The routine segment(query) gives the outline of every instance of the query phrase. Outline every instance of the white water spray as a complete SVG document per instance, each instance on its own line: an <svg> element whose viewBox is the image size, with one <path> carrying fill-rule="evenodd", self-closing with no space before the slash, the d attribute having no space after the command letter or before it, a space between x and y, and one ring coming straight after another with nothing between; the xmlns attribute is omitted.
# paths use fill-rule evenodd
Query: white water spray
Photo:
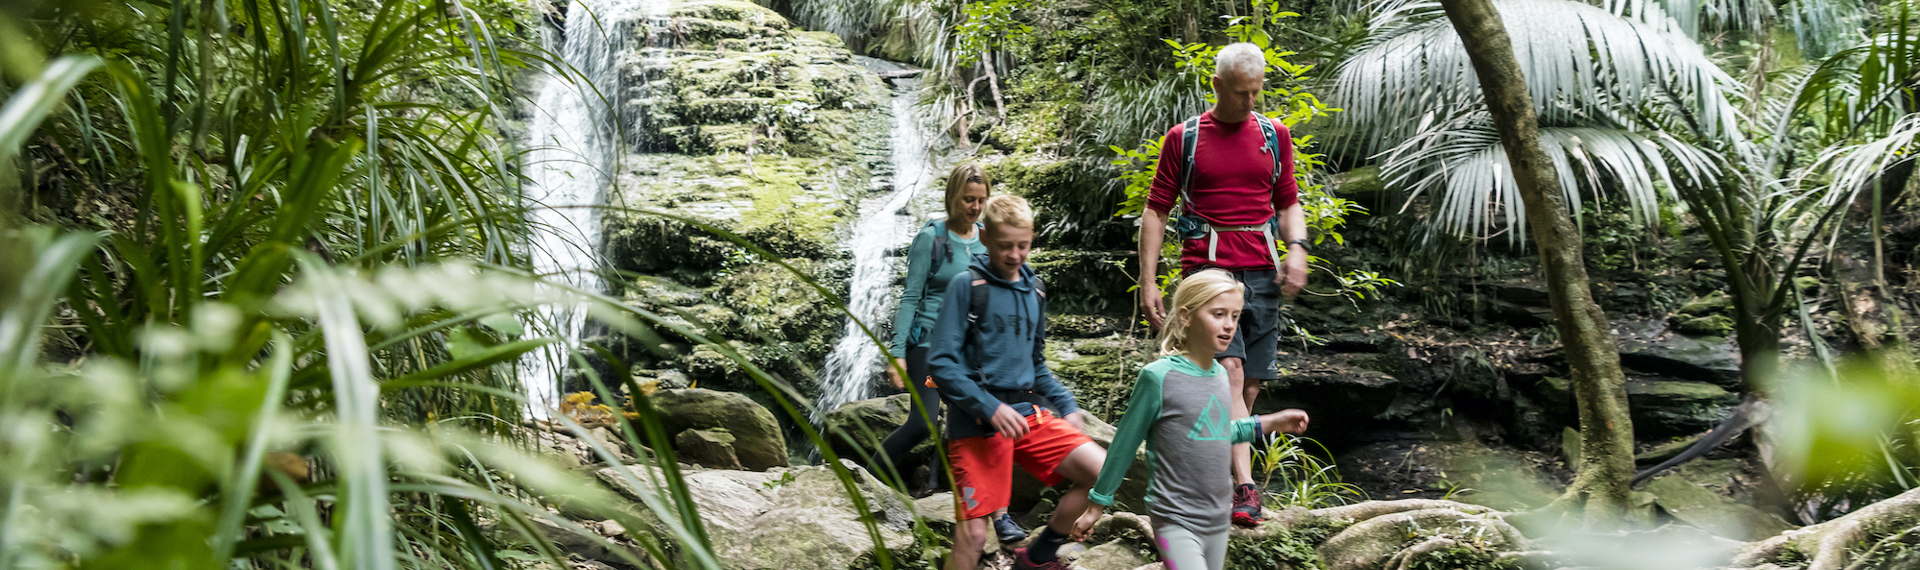
<svg viewBox="0 0 1920 570"><path fill-rule="evenodd" d="M912 235L915 219L900 212L918 190L927 186L934 177L927 146L926 128L920 115L914 107L920 84L918 79L900 78L892 98L891 161L894 170L891 192L862 205L862 217L855 226L848 247L856 262L849 286L848 309L859 322L849 319L842 336L827 358L822 373L822 395L815 407L812 420L817 423L830 411L847 402L866 399L884 354L860 328L860 322L879 334L880 324L893 318L888 301L892 294L893 268L886 254Z"/></svg>

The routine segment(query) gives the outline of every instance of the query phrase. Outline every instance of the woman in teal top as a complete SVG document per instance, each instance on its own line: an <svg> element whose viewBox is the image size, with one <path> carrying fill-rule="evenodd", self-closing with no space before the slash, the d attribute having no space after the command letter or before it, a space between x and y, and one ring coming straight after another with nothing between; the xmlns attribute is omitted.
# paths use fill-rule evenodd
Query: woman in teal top
<svg viewBox="0 0 1920 570"><path fill-rule="evenodd" d="M909 249L905 288L894 320L888 377L895 388L904 388L909 383L926 408L924 417L918 409L882 442L883 456L904 476L912 470L906 463L912 449L932 434L926 419L939 417L941 400L937 390L928 384L927 346L926 339L941 308L947 283L957 273L966 271L974 255L987 252L979 239L979 217L990 190L987 176L978 164L966 163L956 167L948 177L945 192L946 220L931 220L914 238ZM936 455L930 462L930 486L942 479L943 469ZM899 376L901 367L908 373L905 381Z"/></svg>
<svg viewBox="0 0 1920 570"><path fill-rule="evenodd" d="M1243 286L1225 270L1209 269L1184 277L1173 298L1173 313L1161 333L1161 359L1146 366L1140 374L1089 499L1094 503L1076 524L1076 538L1083 538L1113 499L1139 447L1144 443L1151 466L1146 505L1157 545L1168 570L1220 570L1224 567L1232 499L1231 446L1259 439L1267 432L1299 433L1307 427L1307 413L1296 409L1231 421L1231 398L1225 370L1213 357L1231 344L1243 305Z"/></svg>

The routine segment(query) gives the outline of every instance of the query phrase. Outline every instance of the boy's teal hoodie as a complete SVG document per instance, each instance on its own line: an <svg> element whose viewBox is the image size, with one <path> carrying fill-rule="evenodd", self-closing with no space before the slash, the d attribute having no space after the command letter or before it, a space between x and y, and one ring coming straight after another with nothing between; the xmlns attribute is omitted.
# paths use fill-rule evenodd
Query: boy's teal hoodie
<svg viewBox="0 0 1920 570"><path fill-rule="evenodd" d="M929 366L939 391L962 413L950 413L945 437L951 439L989 435L996 432L989 420L1000 404L1007 403L1024 416L1035 413L1031 403L1013 400L1030 391L1043 398L1062 417L1078 410L1074 397L1049 371L1044 358L1045 316L1040 313L1040 294L1031 286L1035 272L1023 263L1018 281L1007 281L994 272L986 255L975 255L971 267L984 275L988 294L985 312L977 323L969 323L973 272L958 272L947 285L943 304L930 338ZM983 362L972 362L967 347L969 327L978 327Z"/></svg>

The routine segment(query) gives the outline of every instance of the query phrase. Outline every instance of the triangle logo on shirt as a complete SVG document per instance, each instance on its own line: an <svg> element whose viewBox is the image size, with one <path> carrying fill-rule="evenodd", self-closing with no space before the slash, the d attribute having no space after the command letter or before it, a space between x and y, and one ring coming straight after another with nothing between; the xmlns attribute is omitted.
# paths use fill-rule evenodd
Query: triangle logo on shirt
<svg viewBox="0 0 1920 570"><path fill-rule="evenodd" d="M1231 441L1232 437L1230 418L1227 411L1215 395L1209 395L1209 401L1200 414L1188 436L1190 440L1209 441Z"/></svg>

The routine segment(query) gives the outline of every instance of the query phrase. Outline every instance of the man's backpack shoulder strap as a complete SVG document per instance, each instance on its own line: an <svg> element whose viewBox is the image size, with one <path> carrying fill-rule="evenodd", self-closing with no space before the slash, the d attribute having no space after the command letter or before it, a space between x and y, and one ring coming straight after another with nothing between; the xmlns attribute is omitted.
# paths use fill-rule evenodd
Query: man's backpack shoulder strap
<svg viewBox="0 0 1920 570"><path fill-rule="evenodd" d="M1281 143L1279 134L1271 119L1256 112L1254 116L1258 119L1264 139L1265 149L1272 162L1271 173L1269 184L1277 182L1282 172Z"/></svg>
<svg viewBox="0 0 1920 570"><path fill-rule="evenodd" d="M1182 135L1180 141L1180 149L1183 160L1180 178L1181 184L1179 188L1182 200L1190 202L1189 193L1194 169L1198 135L1200 130L1200 116L1197 115L1186 120L1182 125Z"/></svg>

